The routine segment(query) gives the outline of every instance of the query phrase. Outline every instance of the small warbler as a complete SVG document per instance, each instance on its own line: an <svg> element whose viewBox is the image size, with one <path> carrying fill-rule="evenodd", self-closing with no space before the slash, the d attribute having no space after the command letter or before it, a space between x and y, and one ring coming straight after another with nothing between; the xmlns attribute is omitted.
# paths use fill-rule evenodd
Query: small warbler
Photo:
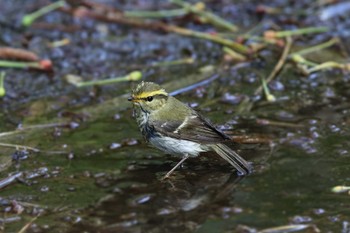
<svg viewBox="0 0 350 233"><path fill-rule="evenodd" d="M166 174L164 178L168 178L176 168L180 166L187 158L198 156L201 152L214 151L233 166L237 170L239 175L245 175L251 172L251 167L249 163L224 144L230 141L229 137L214 127L208 120L204 118L191 108L178 100L174 97L169 95L162 87L155 83L149 82L141 82L132 92L132 96L127 99L133 102L134 112L134 116L145 139L157 148L169 154L183 157L180 162Z"/></svg>

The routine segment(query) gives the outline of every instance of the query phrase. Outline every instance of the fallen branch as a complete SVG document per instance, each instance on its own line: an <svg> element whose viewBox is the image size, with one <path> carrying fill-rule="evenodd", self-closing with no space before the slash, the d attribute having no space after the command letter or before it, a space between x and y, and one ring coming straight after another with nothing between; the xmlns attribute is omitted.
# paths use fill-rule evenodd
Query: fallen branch
<svg viewBox="0 0 350 233"><path fill-rule="evenodd" d="M7 186L15 182L19 178L23 175L23 172L17 172L19 173L15 173L15 174L5 178L1 180L0 181L0 189L2 189Z"/></svg>
<svg viewBox="0 0 350 233"><path fill-rule="evenodd" d="M303 55L318 51L322 50L323 49L327 48L334 45L335 44L339 43L339 39L337 38L332 38L332 39L326 42L310 47L301 50L290 54L290 57L293 57L295 55Z"/></svg>
<svg viewBox="0 0 350 233"><path fill-rule="evenodd" d="M288 55L292 45L292 41L291 37L287 37L286 40L286 44L284 48L283 52L278 62L264 83L266 85L274 79L279 72L280 72L288 57ZM237 109L237 113L240 114L247 112L253 107L253 103L251 102L249 98L245 98L240 104ZM262 84L255 90L254 95L260 95L263 89L263 84Z"/></svg>
<svg viewBox="0 0 350 233"><path fill-rule="evenodd" d="M231 136L231 139L235 142L241 144L267 144L272 142L272 139L265 136L247 135L234 135L236 136ZM226 130L225 133L227 133Z"/></svg>
<svg viewBox="0 0 350 233"><path fill-rule="evenodd" d="M267 119L258 118L257 120L256 118L256 122L258 125L262 125L267 126L265 125L272 126L282 127L295 128L303 128L306 126L302 124L293 123L289 122L285 122L275 121Z"/></svg>
<svg viewBox="0 0 350 233"><path fill-rule="evenodd" d="M150 11L124 11L124 15L128 17L141 18L166 18L179 16L183 16L187 14L189 12L186 10L181 8L181 9L166 10Z"/></svg>
<svg viewBox="0 0 350 233"><path fill-rule="evenodd" d="M231 59L238 62L242 62L247 60L247 57L239 53L238 53L231 49L227 47L223 47L223 50L230 58Z"/></svg>
<svg viewBox="0 0 350 233"><path fill-rule="evenodd" d="M192 58L184 58L182 59L170 61L156 62L155 62L150 65L150 66L155 67L157 67L172 66L177 65L192 64L194 63L194 59Z"/></svg>
<svg viewBox="0 0 350 233"><path fill-rule="evenodd" d="M214 34L205 33L191 30L190 29L182 28L177 26L164 24L164 26L166 27L162 28L168 32L174 32L178 34L188 36L209 40L211 41L230 48L244 54L249 54L251 50L247 48L247 47L232 40L226 39Z"/></svg>
<svg viewBox="0 0 350 233"><path fill-rule="evenodd" d="M5 96L6 92L6 90L4 86L4 81L6 73L5 72L1 72L0 75L0 98L4 96Z"/></svg>
<svg viewBox="0 0 350 233"><path fill-rule="evenodd" d="M176 33L181 35L186 36L194 37L211 41L230 48L244 54L250 54L250 49L243 45L231 40L223 38L218 35L209 34L209 33L200 32L180 27L174 25L170 25L160 21L151 21L151 22L139 19L139 18L128 17L118 10L114 9L111 10L109 6L105 6L104 10L103 5L99 4L98 6L98 10L90 9L85 7L75 8L66 8L62 9L63 12L71 14L76 17L86 17L106 22L119 24L142 28L145 29L156 30L171 33Z"/></svg>
<svg viewBox="0 0 350 233"><path fill-rule="evenodd" d="M99 85L104 85L111 84L128 81L139 81L142 77L142 73L139 71L135 71L123 77L119 77L110 79L97 80L91 81L85 81L87 82L82 81L81 77L73 75L67 75L66 78L67 82L76 86L77 87L83 87Z"/></svg>
<svg viewBox="0 0 350 233"><path fill-rule="evenodd" d="M25 26L29 26L38 18L56 9L64 6L65 2L64 0L59 0L61 1L57 1L38 10L30 14L26 15L22 18L22 25Z"/></svg>
<svg viewBox="0 0 350 233"><path fill-rule="evenodd" d="M267 84L273 80L281 70L286 61L288 57L288 55L292 45L292 38L290 37L286 37L286 44L284 48L283 52L278 62L266 80L265 79L266 83ZM254 94L257 95L261 94L261 92L263 88L263 86L259 86L256 90Z"/></svg>
<svg viewBox="0 0 350 233"><path fill-rule="evenodd" d="M332 38L332 39L326 42L307 48L293 53L289 55L289 56L293 62L294 61L299 67L302 71L304 73L307 75L313 72L314 72L326 69L334 69L332 68L340 69L344 71L350 71L350 63L346 63L344 64L333 61L327 61L320 64L313 62L310 61L306 59L302 56L313 52L316 52L334 45L335 44L339 43L339 39L337 38Z"/></svg>
<svg viewBox="0 0 350 233"><path fill-rule="evenodd" d="M7 147L15 148L18 149L29 150L35 152L40 152L40 150L36 148L28 146L21 145L17 144L1 143L0 142L0 146Z"/></svg>
<svg viewBox="0 0 350 233"><path fill-rule="evenodd" d="M175 96L182 93L189 91L204 85L208 84L213 81L220 77L221 76L217 74L213 74L210 78L204 80L197 83L192 84L188 86L178 89L170 93L171 96Z"/></svg>
<svg viewBox="0 0 350 233"><path fill-rule="evenodd" d="M39 57L34 53L30 51L23 49L7 47L1 47L0 50L0 58L5 59L16 59L24 61L38 61L39 59Z"/></svg>
<svg viewBox="0 0 350 233"><path fill-rule="evenodd" d="M282 31L275 31L269 30L264 33L264 37L269 39L276 38L290 37L292 36L309 34L326 32L329 30L328 27L311 27L307 28L304 28L292 30Z"/></svg>
<svg viewBox="0 0 350 233"><path fill-rule="evenodd" d="M330 69L337 68L346 71L350 71L350 63L344 64L343 64L336 62L332 61L328 61L315 66L307 70L307 73L311 73L322 70L326 69Z"/></svg>
<svg viewBox="0 0 350 233"><path fill-rule="evenodd" d="M40 215L37 215L37 216L33 218L26 224L22 227L18 233L25 233L32 224Z"/></svg>
<svg viewBox="0 0 350 233"><path fill-rule="evenodd" d="M271 94L265 79L263 77L262 79L262 86L264 91L264 95L265 95L267 101L270 102L274 102L276 101L276 97L272 94Z"/></svg>
<svg viewBox="0 0 350 233"><path fill-rule="evenodd" d="M201 2L194 5L192 5L184 1L180 0L169 0L173 3L182 7L190 12L195 14L199 16L207 22L208 22L214 25L228 30L232 32L236 32L238 29L236 26L222 18L208 11L205 11L205 7L204 3Z"/></svg>
<svg viewBox="0 0 350 233"><path fill-rule="evenodd" d="M259 233L263 233L282 232L299 232L303 230L307 230L307 229L311 232L317 233L321 232L317 227L316 225L310 224L293 224L291 225L287 225L275 227L263 229L263 230L256 232Z"/></svg>
<svg viewBox="0 0 350 233"><path fill-rule="evenodd" d="M45 71L52 71L52 62L49 60L43 60L36 62L22 62L12 61L0 60L0 67L13 68L23 68L25 69L30 68Z"/></svg>

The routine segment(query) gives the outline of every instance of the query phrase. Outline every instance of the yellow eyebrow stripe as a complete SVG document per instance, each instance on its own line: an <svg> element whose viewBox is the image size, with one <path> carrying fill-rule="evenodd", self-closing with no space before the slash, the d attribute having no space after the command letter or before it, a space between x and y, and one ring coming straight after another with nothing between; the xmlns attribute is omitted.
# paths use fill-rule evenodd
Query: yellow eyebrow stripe
<svg viewBox="0 0 350 233"><path fill-rule="evenodd" d="M136 98L141 99L149 97L149 96L162 95L168 96L168 94L169 93L165 92L166 91L162 89L160 90L153 91L147 92L143 92L138 95L135 95Z"/></svg>

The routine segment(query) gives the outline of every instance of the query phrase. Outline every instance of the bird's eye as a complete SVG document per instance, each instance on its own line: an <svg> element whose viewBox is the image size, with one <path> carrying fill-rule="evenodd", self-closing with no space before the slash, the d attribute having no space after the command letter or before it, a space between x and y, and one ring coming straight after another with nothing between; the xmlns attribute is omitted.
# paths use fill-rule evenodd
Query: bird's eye
<svg viewBox="0 0 350 233"><path fill-rule="evenodd" d="M151 102L153 100L153 96L148 96L147 99L148 102Z"/></svg>

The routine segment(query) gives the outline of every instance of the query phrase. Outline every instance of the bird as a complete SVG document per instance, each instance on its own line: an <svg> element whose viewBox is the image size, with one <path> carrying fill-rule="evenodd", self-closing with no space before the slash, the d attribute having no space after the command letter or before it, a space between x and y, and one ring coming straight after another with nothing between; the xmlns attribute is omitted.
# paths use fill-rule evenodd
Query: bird
<svg viewBox="0 0 350 233"><path fill-rule="evenodd" d="M172 173L186 160L191 157L197 157L200 153L212 151L216 153L229 163L236 169L239 176L243 176L251 173L252 169L251 164L249 163L225 144L233 143L228 136L221 131L214 127L212 123L192 108L170 95L159 84L152 82L146 82L142 81L132 91L131 96L127 99L133 103L133 115L143 136L146 141L167 154L180 157L181 159L163 178L169 178Z"/></svg>

